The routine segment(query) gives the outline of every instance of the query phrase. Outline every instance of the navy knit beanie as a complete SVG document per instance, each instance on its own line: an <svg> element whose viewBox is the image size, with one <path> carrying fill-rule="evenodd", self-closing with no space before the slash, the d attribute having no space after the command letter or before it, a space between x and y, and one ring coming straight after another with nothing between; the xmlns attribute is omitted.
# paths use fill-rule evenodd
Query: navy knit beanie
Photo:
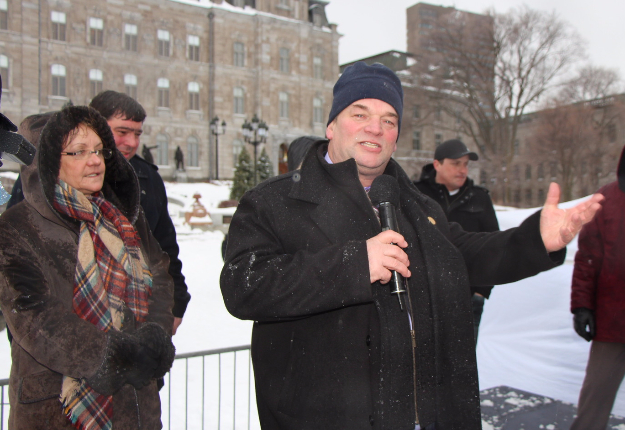
<svg viewBox="0 0 625 430"><path fill-rule="evenodd" d="M333 90L333 101L331 110L329 116L328 125L346 108L356 101L363 99L377 99L386 102L394 108L398 116L398 134L401 127L401 122L403 110L403 92L401 82L395 73L387 67L379 63L368 66L365 62L360 61L346 68L336 83Z"/></svg>

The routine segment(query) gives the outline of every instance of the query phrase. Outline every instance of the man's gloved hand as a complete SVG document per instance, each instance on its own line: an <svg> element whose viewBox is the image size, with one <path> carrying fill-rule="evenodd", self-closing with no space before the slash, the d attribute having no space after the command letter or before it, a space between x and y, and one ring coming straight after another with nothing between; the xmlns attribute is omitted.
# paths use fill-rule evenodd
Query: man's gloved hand
<svg viewBox="0 0 625 430"><path fill-rule="evenodd" d="M578 335L583 338L587 341L591 341L594 337L596 333L594 311L587 308L577 308L573 310L574 316L573 320L574 322L574 328Z"/></svg>

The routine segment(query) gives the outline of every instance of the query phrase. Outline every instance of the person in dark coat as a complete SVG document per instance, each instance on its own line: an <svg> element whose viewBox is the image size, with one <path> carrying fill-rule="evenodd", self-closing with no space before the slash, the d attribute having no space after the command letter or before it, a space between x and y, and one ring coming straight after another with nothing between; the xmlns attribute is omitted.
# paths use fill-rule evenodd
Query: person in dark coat
<svg viewBox="0 0 625 430"><path fill-rule="evenodd" d="M287 163L289 172L295 170L299 168L307 152L314 142L322 139L321 137L315 136L302 136L292 141L288 148L287 155Z"/></svg>
<svg viewBox="0 0 625 430"><path fill-rule="evenodd" d="M392 158L401 124L403 94L399 78L383 64L367 65L361 61L347 68L334 86L334 98L324 140L315 143L306 156L300 170L269 179L244 195L233 218L220 282L226 308L237 318L254 320L251 352L254 369L258 410L262 429L401 429L481 430L480 408L469 285L501 284L514 281L562 263L566 245L599 207L600 195L567 211L556 208L560 189L553 183L544 209L523 222L519 228L496 233L470 233L447 221L441 206L418 191L398 164ZM367 193L374 179L383 174L393 177L399 184L398 225L402 233L383 231ZM408 280L403 312L387 286L393 269Z"/></svg>
<svg viewBox="0 0 625 430"><path fill-rule="evenodd" d="M619 179L601 188L598 192L604 195L606 199L601 212L589 223L584 226L579 236L572 281L571 311L574 315L574 327L579 336L592 343L584 380L579 397L577 416L571 426L571 430L605 430L620 386L625 375L625 220L622 216L625 212L625 148L619 162L617 174Z"/></svg>
<svg viewBox="0 0 625 430"><path fill-rule="evenodd" d="M487 189L474 184L473 180L468 177L468 165L470 160L477 161L479 157L475 152L471 152L461 140L453 139L444 142L436 148L433 163L428 164L423 167L420 180L414 184L423 193L438 202L447 216L448 221L458 223L465 231L474 232L486 232L499 231L499 226L495 211ZM489 298L493 286L471 286L474 323L474 335L476 343L485 299Z"/></svg>
<svg viewBox="0 0 625 430"><path fill-rule="evenodd" d="M118 149L130 163L138 177L141 190L141 205L145 213L152 232L162 249L169 255L170 261L169 272L174 280L175 289L173 313L174 317L173 333L175 334L181 322L191 297L188 290L182 270L182 263L179 258L179 249L176 238L176 231L168 211L166 190L162 179L158 172L158 167L140 157L137 153L139 147L143 122L146 116L145 110L137 101L125 94L108 90L97 95L92 100L90 105L106 118L111 129ZM11 198L7 204L7 209L16 204L23 199L21 178L18 177L11 194ZM36 145L36 139L30 142Z"/></svg>
<svg viewBox="0 0 625 430"><path fill-rule="evenodd" d="M42 133L36 157L31 165L21 168L25 200L7 210L0 218L0 305L13 336L11 347L12 364L9 382L9 428L14 430L49 429L161 429L160 400L156 381L170 369L175 353L171 340L173 293L173 282L168 273L168 259L151 233L139 203L140 190L132 168L117 149L107 122L96 110L83 106L71 106L52 116ZM27 119L20 127L30 127L36 117Z"/></svg>

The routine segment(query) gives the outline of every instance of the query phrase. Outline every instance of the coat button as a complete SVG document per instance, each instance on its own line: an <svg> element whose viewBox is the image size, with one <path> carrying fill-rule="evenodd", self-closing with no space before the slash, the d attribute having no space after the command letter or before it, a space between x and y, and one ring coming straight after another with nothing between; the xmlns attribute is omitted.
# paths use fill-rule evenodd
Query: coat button
<svg viewBox="0 0 625 430"><path fill-rule="evenodd" d="M369 346L370 346L371 342L371 340L370 335L367 335L366 340L366 345Z"/></svg>
<svg viewBox="0 0 625 430"><path fill-rule="evenodd" d="M370 425L373 426L374 424L374 419L372 415L370 415L369 418Z"/></svg>

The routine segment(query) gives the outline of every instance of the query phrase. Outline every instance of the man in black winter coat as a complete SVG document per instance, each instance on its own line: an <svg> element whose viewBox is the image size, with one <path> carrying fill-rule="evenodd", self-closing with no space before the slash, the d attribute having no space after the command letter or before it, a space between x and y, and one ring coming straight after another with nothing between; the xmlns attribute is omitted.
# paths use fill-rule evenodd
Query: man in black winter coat
<svg viewBox="0 0 625 430"><path fill-rule="evenodd" d="M392 157L401 125L403 94L400 80L391 70L380 64L369 65L361 61L347 68L334 86L334 98L326 132L327 140L318 141L309 150L299 170L267 180L244 195L233 218L220 284L227 309L238 318L254 320L251 352L254 369L258 410L262 429L333 430L392 429L481 430L480 408L469 290L469 283L485 285L512 282L563 262L566 245L599 208L600 195L567 211L558 209L559 188L553 183L544 209L513 230L491 233L467 233L454 223L448 223L439 205L419 192ZM368 195L373 180L384 173L396 179L399 186L397 221L401 233L382 229ZM408 280L403 312L387 285L394 269Z"/></svg>
<svg viewBox="0 0 625 430"><path fill-rule="evenodd" d="M486 232L499 231L498 221L487 189L476 185L468 176L468 167L469 161L477 161L479 157L475 152L471 152L461 140L453 139L444 142L436 148L433 163L428 164L423 167L420 180L414 183L420 191L436 201L440 204L447 217L448 221L458 223L465 231L474 232ZM474 334L476 343L485 299L489 298L493 286L471 286L474 323Z"/></svg>
<svg viewBox="0 0 625 430"><path fill-rule="evenodd" d="M174 317L173 335L181 323L190 298L184 276L181 271L182 264L178 257L179 249L176 238L176 232L167 207L167 196L163 180L157 172L158 168L137 155L143 123L146 117L146 112L138 102L126 94L108 90L98 94L92 99L90 106L97 110L107 121L112 130L117 148L131 164L137 175L141 191L140 205L143 209L152 233L161 247L169 256L170 260L169 273L174 281L174 306L172 310ZM23 200L23 196L20 177L13 187L11 199L7 205L7 209Z"/></svg>

